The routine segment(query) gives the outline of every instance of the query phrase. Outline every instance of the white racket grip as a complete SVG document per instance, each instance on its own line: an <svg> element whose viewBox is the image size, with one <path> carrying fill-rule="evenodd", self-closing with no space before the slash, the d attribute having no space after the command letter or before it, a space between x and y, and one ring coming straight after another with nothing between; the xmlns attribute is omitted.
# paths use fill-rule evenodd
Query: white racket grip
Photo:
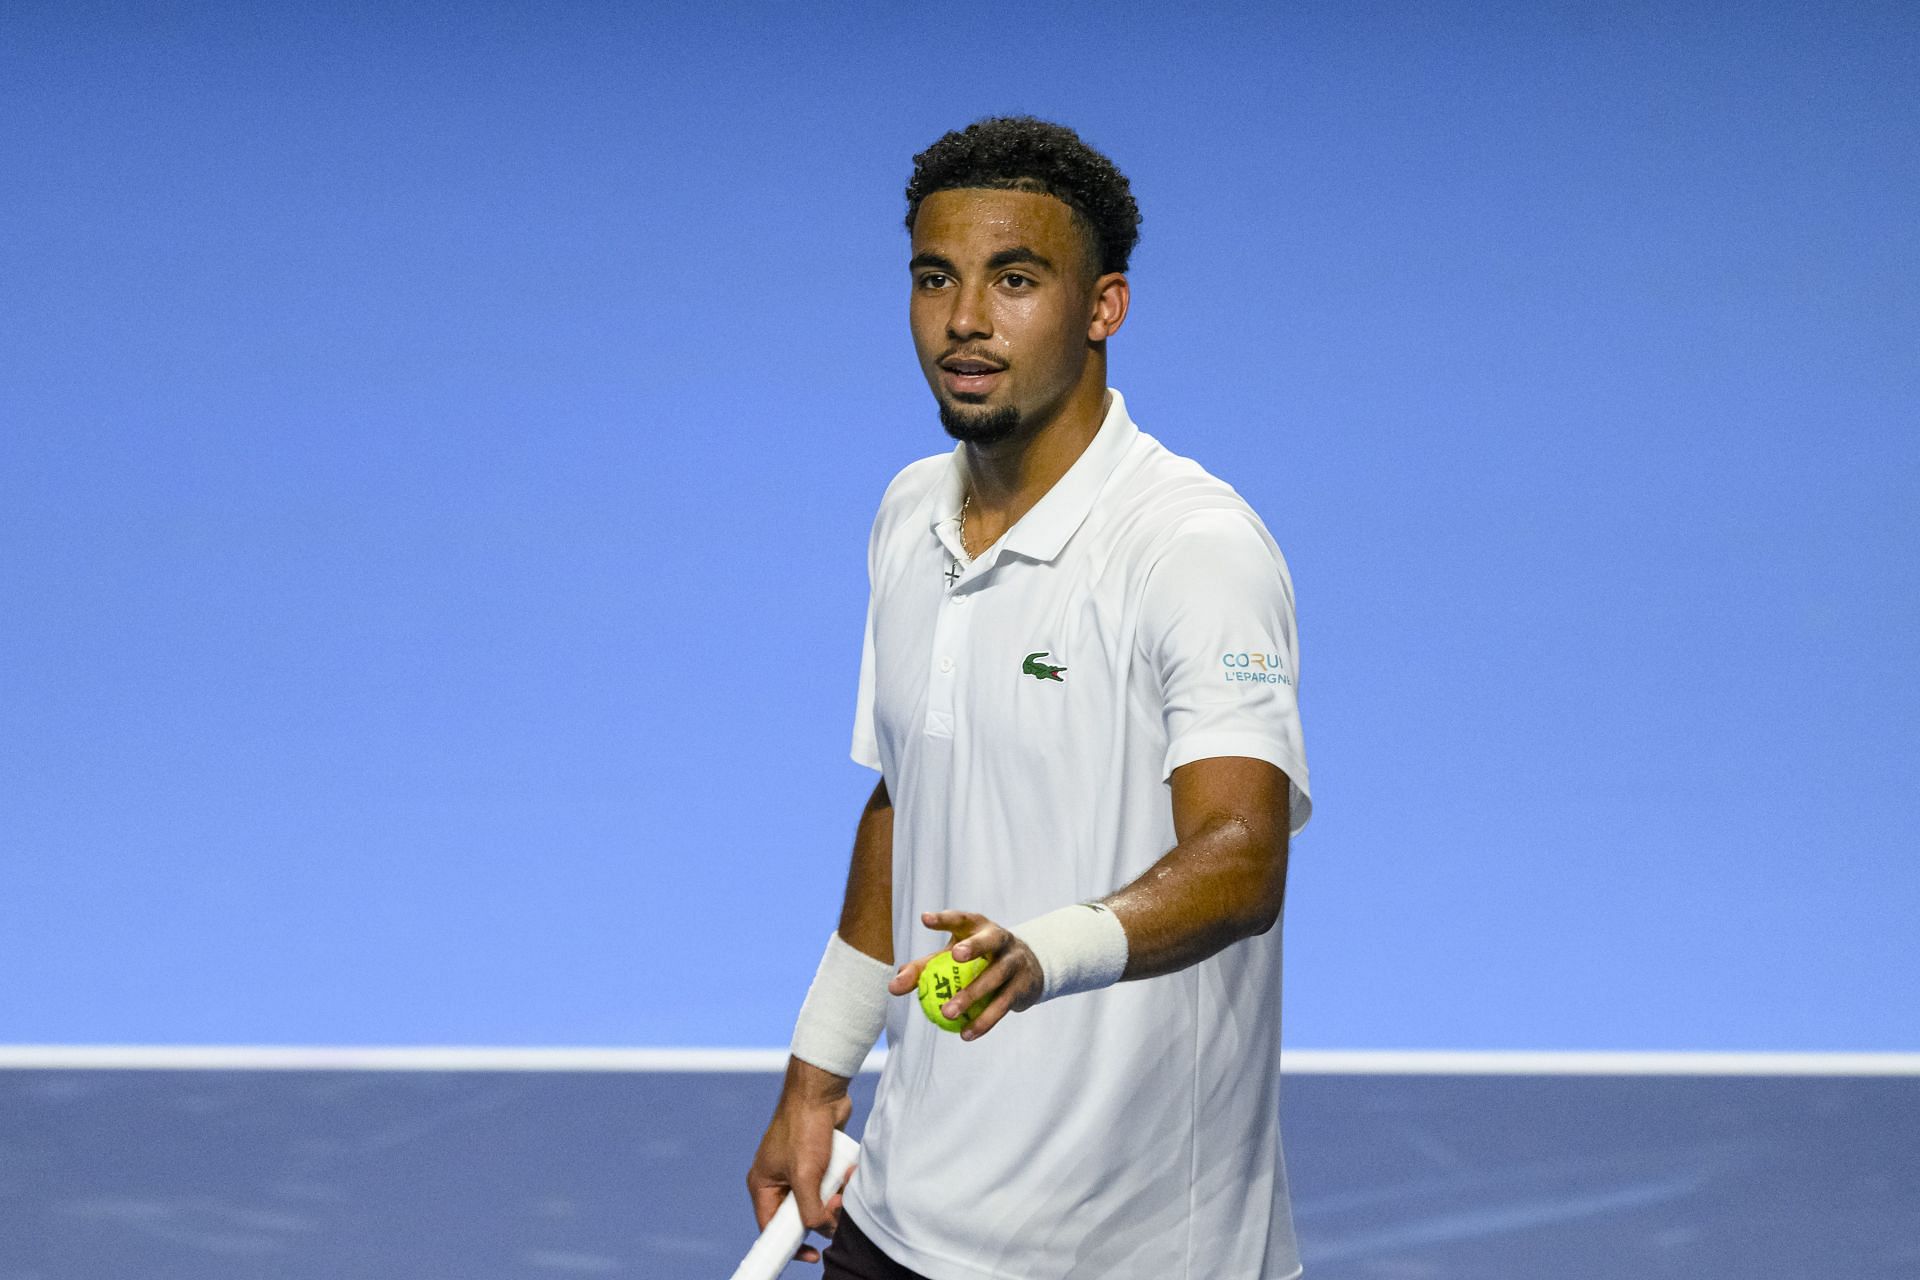
<svg viewBox="0 0 1920 1280"><path fill-rule="evenodd" d="M776 1280L801 1246L805 1233L794 1194L790 1191L733 1275L731 1280ZM842 1188L860 1154L859 1143L836 1129L833 1134L829 1162L820 1190L823 1202Z"/></svg>

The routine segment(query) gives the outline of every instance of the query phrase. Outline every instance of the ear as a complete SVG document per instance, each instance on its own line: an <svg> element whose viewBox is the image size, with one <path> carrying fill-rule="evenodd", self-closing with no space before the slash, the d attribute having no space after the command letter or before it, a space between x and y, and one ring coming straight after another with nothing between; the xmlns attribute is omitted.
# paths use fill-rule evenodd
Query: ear
<svg viewBox="0 0 1920 1280"><path fill-rule="evenodd" d="M1124 274L1109 273L1096 279L1093 290L1093 306L1088 331L1088 341L1101 343L1120 329L1126 317L1130 301L1130 287Z"/></svg>

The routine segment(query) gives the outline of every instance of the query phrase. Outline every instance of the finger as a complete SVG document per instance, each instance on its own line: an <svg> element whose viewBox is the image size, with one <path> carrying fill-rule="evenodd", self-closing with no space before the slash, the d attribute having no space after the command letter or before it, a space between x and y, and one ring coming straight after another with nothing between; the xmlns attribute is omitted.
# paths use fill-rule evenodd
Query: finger
<svg viewBox="0 0 1920 1280"><path fill-rule="evenodd" d="M958 961L965 961L980 956L991 956L1006 950L1006 944L1011 936L1006 930L988 920L982 920L980 926L952 947L953 956Z"/></svg>
<svg viewBox="0 0 1920 1280"><path fill-rule="evenodd" d="M922 917L923 923L929 928L950 933L957 938L966 936L982 925L988 923L985 917L972 912L946 910L924 913Z"/></svg>
<svg viewBox="0 0 1920 1280"><path fill-rule="evenodd" d="M817 1229L819 1233L830 1238L836 1233L844 1198L844 1193L837 1193L826 1201L824 1208L830 1220L829 1226ZM810 1263L821 1261L821 1251L813 1246L803 1244L795 1256L798 1261ZM857 1165L849 1169L848 1179Z"/></svg>
<svg viewBox="0 0 1920 1280"><path fill-rule="evenodd" d="M783 1201L788 1189L784 1186L771 1182L756 1183L750 1181L749 1189L758 1228L764 1230Z"/></svg>
<svg viewBox="0 0 1920 1280"><path fill-rule="evenodd" d="M992 996L1007 980L1015 967L1008 958L1001 958L996 960L975 977L942 1007L942 1013L950 1019L958 1019L962 1011Z"/></svg>
<svg viewBox="0 0 1920 1280"><path fill-rule="evenodd" d="M977 1040L992 1030L1011 1008L1014 1001L1014 990L1010 987L1002 990L984 1010L961 1033L961 1038L965 1041Z"/></svg>
<svg viewBox="0 0 1920 1280"><path fill-rule="evenodd" d="M765 1152L758 1153L747 1173L746 1184L759 1228L763 1230L778 1209L789 1189L783 1177L766 1163Z"/></svg>
<svg viewBox="0 0 1920 1280"><path fill-rule="evenodd" d="M920 975L926 965L937 953L930 953L898 969L888 985L889 992L895 996L908 994L917 988Z"/></svg>
<svg viewBox="0 0 1920 1280"><path fill-rule="evenodd" d="M962 1039L969 1041L977 1039L991 1031L1005 1015L1021 1002L1023 995L1036 985L1040 978L1022 954L1012 953L1004 959L1010 969L1014 970L998 993L985 1009L962 1031Z"/></svg>
<svg viewBox="0 0 1920 1280"><path fill-rule="evenodd" d="M810 1230L817 1230L827 1221L820 1194L820 1186L826 1172L826 1159L815 1159L811 1152L806 1156L796 1160L793 1175L793 1188L802 1223Z"/></svg>

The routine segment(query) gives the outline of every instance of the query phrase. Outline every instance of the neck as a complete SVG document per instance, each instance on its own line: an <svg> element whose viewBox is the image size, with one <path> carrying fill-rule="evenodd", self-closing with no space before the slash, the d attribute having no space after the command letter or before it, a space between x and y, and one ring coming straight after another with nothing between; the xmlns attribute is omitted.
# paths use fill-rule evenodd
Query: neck
<svg viewBox="0 0 1920 1280"><path fill-rule="evenodd" d="M1098 432L1108 410L1103 368L1097 378L1083 379L1059 408L1028 430L992 445L965 444L965 452L971 499L966 531L968 544L982 548L992 543L1038 501L1069 470Z"/></svg>

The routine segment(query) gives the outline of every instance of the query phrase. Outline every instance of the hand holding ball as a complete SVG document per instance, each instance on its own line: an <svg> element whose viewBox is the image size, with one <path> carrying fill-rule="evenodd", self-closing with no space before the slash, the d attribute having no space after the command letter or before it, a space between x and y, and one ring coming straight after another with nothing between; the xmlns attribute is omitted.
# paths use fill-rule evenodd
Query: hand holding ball
<svg viewBox="0 0 1920 1280"><path fill-rule="evenodd" d="M918 979L918 995L920 1004L928 1019L943 1030L957 1033L965 1029L983 1010L988 1001L984 998L965 1010L959 1019L948 1019L942 1011L942 1006L954 998L988 966L989 958L983 956L960 962L948 950L941 952L928 961Z"/></svg>

